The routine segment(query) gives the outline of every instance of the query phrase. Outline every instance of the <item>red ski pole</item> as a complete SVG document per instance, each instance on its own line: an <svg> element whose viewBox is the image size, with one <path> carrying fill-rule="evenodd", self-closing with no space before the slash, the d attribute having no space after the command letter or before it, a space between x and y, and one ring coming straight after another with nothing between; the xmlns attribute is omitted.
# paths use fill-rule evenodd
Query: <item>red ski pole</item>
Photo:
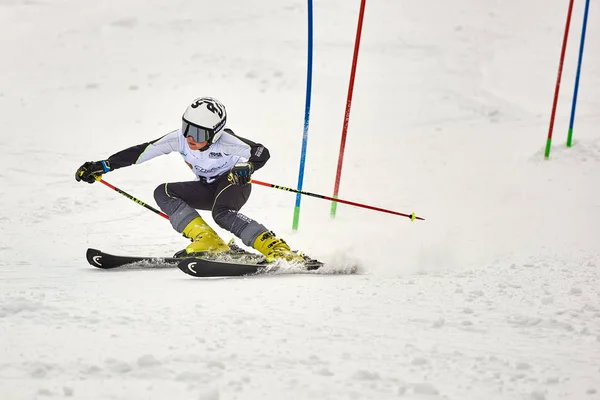
<svg viewBox="0 0 600 400"><path fill-rule="evenodd" d="M100 182L124 196L138 204L166 219L169 220L169 216L154 208L140 200L127 193L120 189L103 180L101 176L96 176L96 180Z"/></svg>
<svg viewBox="0 0 600 400"><path fill-rule="evenodd" d="M359 207L409 218L413 221L416 220L424 220L424 218L416 216L414 213L410 214L406 214L372 206L345 200L298 190L260 181L252 180L251 182L255 184L278 189L327 200ZM96 179L108 187L138 204L168 220L169 216L154 208L124 191L112 185L104 180L99 176Z"/></svg>
<svg viewBox="0 0 600 400"><path fill-rule="evenodd" d="M372 206L362 204L337 198L334 198L318 194L311 193L268 183L263 182L255 180L250 181L255 184L278 189L288 191L295 193L314 197L345 204L391 214L410 218L411 221L418 220L424 220L424 218L418 217L414 213L410 214L406 214Z"/></svg>

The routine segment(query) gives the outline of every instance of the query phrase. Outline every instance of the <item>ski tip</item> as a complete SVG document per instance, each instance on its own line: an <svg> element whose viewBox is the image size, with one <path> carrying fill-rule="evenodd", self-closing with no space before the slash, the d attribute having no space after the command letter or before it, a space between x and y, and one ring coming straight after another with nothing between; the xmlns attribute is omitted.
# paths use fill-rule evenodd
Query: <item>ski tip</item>
<svg viewBox="0 0 600 400"><path fill-rule="evenodd" d="M104 268L107 268L103 265L102 258L102 253L101 251L96 249L88 248L86 252L86 258L89 264L98 268L106 269Z"/></svg>
<svg viewBox="0 0 600 400"><path fill-rule="evenodd" d="M195 261L194 263L194 258L186 258L188 259L184 259L177 264L177 267L183 272L189 275L193 276L197 276L197 274L194 268L196 263Z"/></svg>

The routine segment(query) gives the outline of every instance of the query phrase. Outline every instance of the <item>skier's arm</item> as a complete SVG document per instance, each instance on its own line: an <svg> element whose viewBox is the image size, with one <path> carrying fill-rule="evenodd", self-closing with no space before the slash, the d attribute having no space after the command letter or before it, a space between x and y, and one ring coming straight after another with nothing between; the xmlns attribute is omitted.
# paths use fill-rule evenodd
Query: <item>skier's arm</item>
<svg viewBox="0 0 600 400"><path fill-rule="evenodd" d="M266 163L270 157L269 150L261 144L254 143L256 144L251 145L251 152L250 150L251 155L248 161L252 164L255 170L262 168Z"/></svg>
<svg viewBox="0 0 600 400"><path fill-rule="evenodd" d="M120 168L129 166L135 164L139 164L161 155L168 154L179 149L179 131L176 130L156 140L127 148L110 156L107 160L110 166L110 171Z"/></svg>
<svg viewBox="0 0 600 400"><path fill-rule="evenodd" d="M112 155L108 159L94 162L89 161L85 163L76 171L75 178L78 182L83 181L89 183L93 183L104 173L120 168L143 162L158 156L179 150L179 129L172 132L156 140L128 148Z"/></svg>
<svg viewBox="0 0 600 400"><path fill-rule="evenodd" d="M253 171L257 170L263 167L270 158L270 154L268 149L263 145L241 137L234 134L234 132L227 128L225 131L240 141L243 149L243 155L248 158L248 162L252 164L253 168Z"/></svg>

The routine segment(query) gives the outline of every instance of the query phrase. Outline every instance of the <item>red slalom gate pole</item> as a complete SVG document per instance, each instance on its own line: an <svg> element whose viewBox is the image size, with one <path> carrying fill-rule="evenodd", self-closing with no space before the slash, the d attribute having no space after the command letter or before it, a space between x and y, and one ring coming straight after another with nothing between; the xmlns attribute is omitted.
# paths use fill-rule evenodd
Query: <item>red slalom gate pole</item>
<svg viewBox="0 0 600 400"><path fill-rule="evenodd" d="M366 0L361 0L355 43L351 72L344 118L340 148L333 194L333 197L337 198L339 191L343 162L347 133L349 122L353 92L355 78L360 44ZM337 203L333 202L331 206L330 215L332 218L336 216Z"/></svg>
<svg viewBox="0 0 600 400"><path fill-rule="evenodd" d="M546 143L545 154L545 158L548 159L550 154L552 136L554 124L556 110L557 106L564 60L567 45L567 41L570 27L571 18L574 0L570 0L568 11L561 52L559 64L558 74L556 83L553 103L551 113L548 135Z"/></svg>
<svg viewBox="0 0 600 400"><path fill-rule="evenodd" d="M407 214L367 205L345 200L307 192L277 185L256 180L252 180L251 183L264 186L282 190L304 195L310 196L322 199L354 206L368 209L400 216L406 217L411 219L411 221L418 220L424 220L424 218L416 216L414 213L410 214Z"/></svg>
<svg viewBox="0 0 600 400"><path fill-rule="evenodd" d="M151 211L164 218L168 220L170 219L169 216L154 208L140 200L118 188L112 185L104 180L99 176L95 178L98 181L122 195Z"/></svg>

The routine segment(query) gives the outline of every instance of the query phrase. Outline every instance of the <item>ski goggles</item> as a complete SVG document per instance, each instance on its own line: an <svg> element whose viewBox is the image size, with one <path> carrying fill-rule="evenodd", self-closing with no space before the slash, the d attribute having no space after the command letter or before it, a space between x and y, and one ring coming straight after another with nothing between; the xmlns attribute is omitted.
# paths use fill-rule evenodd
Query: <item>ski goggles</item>
<svg viewBox="0 0 600 400"><path fill-rule="evenodd" d="M182 123L182 129L181 131L184 137L193 137L194 141L200 143L210 141L215 134L215 129L210 129L193 124L188 121L184 119Z"/></svg>

